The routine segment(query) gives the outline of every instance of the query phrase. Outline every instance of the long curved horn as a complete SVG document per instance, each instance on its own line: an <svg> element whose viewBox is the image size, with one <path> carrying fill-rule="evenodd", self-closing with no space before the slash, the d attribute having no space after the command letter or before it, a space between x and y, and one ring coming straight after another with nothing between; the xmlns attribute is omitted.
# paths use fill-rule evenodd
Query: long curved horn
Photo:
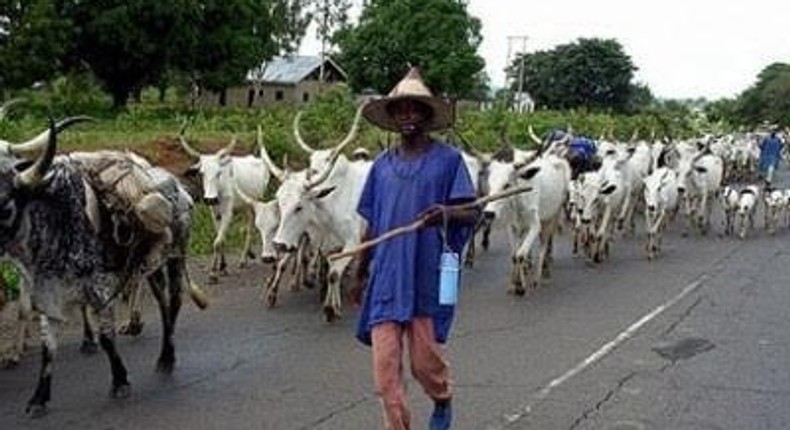
<svg viewBox="0 0 790 430"><path fill-rule="evenodd" d="M234 150L237 143L238 139L237 135L234 133L231 138L231 142L228 145L217 152L217 155L222 156L231 154L233 150Z"/></svg>
<svg viewBox="0 0 790 430"><path fill-rule="evenodd" d="M358 132L359 125L363 110L365 106L365 103L362 103L357 109L352 127L350 131L347 135L333 150L333 156L339 156L339 155L345 147L355 139Z"/></svg>
<svg viewBox="0 0 790 430"><path fill-rule="evenodd" d="M20 173L15 179L14 184L16 188L34 188L42 183L44 176L51 165L55 156L57 145L57 137L56 126L54 120L50 118L50 129L49 138L45 150L36 160L33 164Z"/></svg>
<svg viewBox="0 0 790 430"><path fill-rule="evenodd" d="M0 106L0 120L4 119L8 113L9 109L14 105L18 104L26 100L22 98L14 98L7 101Z"/></svg>
<svg viewBox="0 0 790 430"><path fill-rule="evenodd" d="M299 111L296 115L294 119L293 126L293 130L294 136L298 144L303 150L309 154L312 154L316 151L308 145L306 143L303 139L301 134L299 125L301 116L303 112Z"/></svg>
<svg viewBox="0 0 790 430"><path fill-rule="evenodd" d="M533 141L535 143L539 145L543 144L542 143L542 139L539 138L535 133L531 125L532 124L528 125L528 130L529 136Z"/></svg>
<svg viewBox="0 0 790 430"><path fill-rule="evenodd" d="M640 128L636 127L630 139L630 142L636 142L639 137L639 129Z"/></svg>
<svg viewBox="0 0 790 430"><path fill-rule="evenodd" d="M470 153L475 157L481 160L486 157L486 154L478 150L459 132L453 132L459 139L464 150L468 151Z"/></svg>
<svg viewBox="0 0 790 430"><path fill-rule="evenodd" d="M269 156L263 141L262 127L258 124L257 131L257 141L260 151L260 155L262 160L272 174L274 176L281 182L283 182L285 178L285 172L281 169L273 162Z"/></svg>
<svg viewBox="0 0 790 430"><path fill-rule="evenodd" d="M49 140L49 136L52 130L53 129L47 129L35 137L25 142L14 144L9 146L9 152L13 155L19 157L23 157L28 154L39 152L45 148ZM58 122L54 126L54 131L56 134L61 132L72 125L82 122L96 122L95 118L88 116L76 116L72 117L68 117Z"/></svg>
<svg viewBox="0 0 790 430"><path fill-rule="evenodd" d="M184 135L187 125L187 121L184 121L182 125L181 129L179 133L179 141L181 146L187 154L194 158L199 158L203 155L201 153L189 145Z"/></svg>

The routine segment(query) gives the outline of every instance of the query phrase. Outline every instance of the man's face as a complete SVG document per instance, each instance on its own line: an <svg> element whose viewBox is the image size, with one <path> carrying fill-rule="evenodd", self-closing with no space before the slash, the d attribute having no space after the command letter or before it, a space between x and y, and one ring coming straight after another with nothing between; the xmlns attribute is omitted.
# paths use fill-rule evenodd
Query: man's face
<svg viewBox="0 0 790 430"><path fill-rule="evenodd" d="M430 108L423 103L408 99L403 99L391 103L387 106L387 110L394 120L402 134L411 135L421 132L423 128L430 116Z"/></svg>

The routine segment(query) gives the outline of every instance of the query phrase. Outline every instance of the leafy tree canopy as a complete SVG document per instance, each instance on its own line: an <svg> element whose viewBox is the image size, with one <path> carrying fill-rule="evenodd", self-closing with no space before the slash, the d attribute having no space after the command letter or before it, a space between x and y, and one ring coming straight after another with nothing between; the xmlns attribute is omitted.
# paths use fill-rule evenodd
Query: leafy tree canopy
<svg viewBox="0 0 790 430"><path fill-rule="evenodd" d="M523 60L523 88L528 91L538 105L554 109L583 108L606 110L610 109L620 112L624 112L634 109L634 103L643 103L652 98L647 87L635 85L632 81L636 68L617 40L592 38L579 40L573 43L558 46L551 50L523 54L514 59L508 70L508 74L516 79L511 90L517 90Z"/></svg>
<svg viewBox="0 0 790 430"><path fill-rule="evenodd" d="M481 42L481 21L467 13L465 1L455 0L371 0L363 9L357 26L346 28L336 33L335 39L340 50L340 62L348 73L353 87L357 91L371 87L382 93L386 93L404 76L410 65L419 67L428 86L437 94L446 94L453 97L465 97L480 89L481 75L485 62L476 52Z"/></svg>

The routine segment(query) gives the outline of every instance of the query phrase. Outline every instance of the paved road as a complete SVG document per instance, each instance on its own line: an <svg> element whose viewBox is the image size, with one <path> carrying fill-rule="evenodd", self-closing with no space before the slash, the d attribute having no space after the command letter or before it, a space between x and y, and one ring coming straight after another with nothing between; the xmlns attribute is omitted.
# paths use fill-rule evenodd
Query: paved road
<svg viewBox="0 0 790 430"><path fill-rule="evenodd" d="M761 230L745 241L715 236L682 238L674 227L668 234L664 255L652 263L645 259L641 237L617 240L610 260L594 268L569 255L566 236L559 239L553 279L543 288L522 299L505 294L508 257L501 236L472 270L466 272L457 322L448 350L454 368L456 429L790 429L790 288L786 285L790 273L789 230L770 236ZM265 273L260 266L224 280L222 287L212 288L213 306L203 313L187 307L177 330L178 369L168 378L153 372L159 345L158 321L150 316L143 337L121 339L119 349L129 368L133 392L127 400L109 400L109 367L104 355L80 356L76 337L67 338L58 358L49 416L29 421L21 411L34 386L38 363L34 350L17 369L0 371L0 429L382 429L377 401L372 392L369 350L353 341L354 313L350 309L338 324L323 324L315 291L283 292L281 306L271 311L260 306L254 286ZM425 428L430 406L413 380L409 385L416 429Z"/></svg>

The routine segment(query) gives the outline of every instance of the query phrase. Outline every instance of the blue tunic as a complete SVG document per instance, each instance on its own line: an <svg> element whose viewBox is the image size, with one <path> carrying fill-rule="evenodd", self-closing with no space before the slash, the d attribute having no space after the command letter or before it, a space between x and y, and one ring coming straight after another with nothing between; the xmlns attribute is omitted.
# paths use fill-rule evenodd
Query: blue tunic
<svg viewBox="0 0 790 430"><path fill-rule="evenodd" d="M569 145L569 152L580 155L584 160L590 160L594 157L596 152L596 148L594 142L587 138L581 137L574 137Z"/></svg>
<svg viewBox="0 0 790 430"><path fill-rule="evenodd" d="M765 138L760 145L759 170L763 173L767 172L769 166L774 166L775 170L777 168L781 157L782 141L774 135Z"/></svg>
<svg viewBox="0 0 790 430"><path fill-rule="evenodd" d="M439 305L438 296L440 256L444 247L439 227L429 227L393 238L376 246L373 251L365 297L358 324L357 339L370 346L372 328L377 324L390 321L405 323L417 316L433 317L437 341L443 342L447 339L454 312L454 306ZM459 151L438 141L416 159L402 159L392 150L385 151L375 160L362 191L357 211L367 221L372 234L375 238L390 230L412 223L421 212L436 204L452 204L475 199L475 192L470 177ZM448 245L456 252L460 252L471 235L472 226L451 224L448 229Z"/></svg>

